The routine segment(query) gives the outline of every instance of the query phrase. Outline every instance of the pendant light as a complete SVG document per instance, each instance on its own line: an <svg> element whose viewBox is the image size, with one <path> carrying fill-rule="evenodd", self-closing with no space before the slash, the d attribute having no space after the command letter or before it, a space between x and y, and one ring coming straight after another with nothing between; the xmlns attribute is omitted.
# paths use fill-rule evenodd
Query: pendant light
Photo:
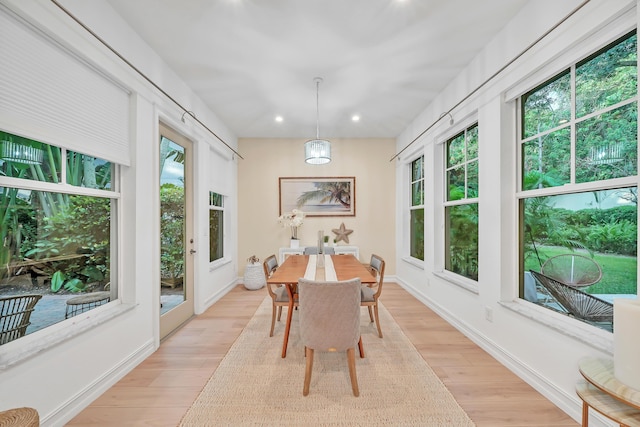
<svg viewBox="0 0 640 427"><path fill-rule="evenodd" d="M317 165L329 163L331 160L331 144L328 140L320 139L319 136L319 86L323 79L317 76L314 80L316 84L316 98L317 116L316 139L309 140L304 144L305 152L305 162L309 164L313 164Z"/></svg>

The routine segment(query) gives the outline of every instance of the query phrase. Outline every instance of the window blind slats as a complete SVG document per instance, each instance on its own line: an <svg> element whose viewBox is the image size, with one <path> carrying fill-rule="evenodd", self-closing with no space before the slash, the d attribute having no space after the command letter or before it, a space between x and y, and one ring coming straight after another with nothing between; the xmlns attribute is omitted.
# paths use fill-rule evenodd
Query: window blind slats
<svg viewBox="0 0 640 427"><path fill-rule="evenodd" d="M130 112L129 93L92 67L33 27L0 6L0 57L4 58L0 75L0 126L3 130L124 165L129 165L129 120Z"/></svg>

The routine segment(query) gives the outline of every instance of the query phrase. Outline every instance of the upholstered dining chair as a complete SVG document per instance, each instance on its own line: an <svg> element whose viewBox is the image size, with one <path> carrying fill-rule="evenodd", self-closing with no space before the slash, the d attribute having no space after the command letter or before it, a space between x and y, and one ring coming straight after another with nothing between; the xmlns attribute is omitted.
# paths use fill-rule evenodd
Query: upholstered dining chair
<svg viewBox="0 0 640 427"><path fill-rule="evenodd" d="M369 268L369 269L376 278L376 283L366 286L362 286L361 306L366 306L368 309L369 315L371 322L374 322L374 317L380 339L383 337L380 324L378 308L378 302L382 291L385 267L385 262L383 258L372 253Z"/></svg>
<svg viewBox="0 0 640 427"><path fill-rule="evenodd" d="M269 337L272 337L274 332L276 313L277 311L277 320L280 321L281 317L282 307L285 307L289 305L289 298L286 286L267 283L266 287L269 295L272 299L272 317ZM265 277L268 279L278 267L277 257L273 254L264 260L263 265ZM297 301L294 301L294 306L297 306Z"/></svg>
<svg viewBox="0 0 640 427"><path fill-rule="evenodd" d="M315 351L346 351L350 378L354 396L359 396L355 362L355 348L360 342L360 313L361 283L359 278L335 282L318 282L300 278L298 283L299 303L299 320L301 341L305 347L306 363L303 391L303 395L307 396L309 391Z"/></svg>
<svg viewBox="0 0 640 427"><path fill-rule="evenodd" d="M318 248L315 246L311 246L309 247L305 247L304 251L303 252L304 255L317 255L318 253ZM323 249L323 254L328 255L334 255L335 253L335 248L326 246Z"/></svg>

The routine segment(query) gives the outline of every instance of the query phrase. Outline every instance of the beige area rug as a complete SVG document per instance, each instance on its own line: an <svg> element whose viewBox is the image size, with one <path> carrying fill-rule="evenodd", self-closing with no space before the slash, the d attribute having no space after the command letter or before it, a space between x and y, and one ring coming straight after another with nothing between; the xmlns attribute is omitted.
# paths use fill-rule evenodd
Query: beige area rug
<svg viewBox="0 0 640 427"><path fill-rule="evenodd" d="M268 337L272 304L267 297L227 354L181 422L181 426L382 426L475 426L469 418L401 330L384 307L380 307L380 315L384 338L378 338L375 324L370 322L366 308L362 308L361 328L366 358L356 358L356 368L361 397L353 397L349 378L346 353L326 353L316 352L309 396L302 397L305 363L304 351L299 337L297 312L294 312L287 356L284 360L281 355L286 309L272 337Z"/></svg>

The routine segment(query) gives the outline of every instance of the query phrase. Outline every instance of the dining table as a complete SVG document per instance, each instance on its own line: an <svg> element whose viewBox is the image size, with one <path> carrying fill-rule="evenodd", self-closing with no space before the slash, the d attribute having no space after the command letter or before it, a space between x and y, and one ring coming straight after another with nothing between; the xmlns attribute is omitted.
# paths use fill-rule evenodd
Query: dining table
<svg viewBox="0 0 640 427"><path fill-rule="evenodd" d="M289 298L289 302L282 349L282 358L286 357L289 336L294 307L298 281L302 278L319 281L341 281L359 278L362 284L376 284L376 278L366 266L361 263L355 256L348 254L342 255L290 255L266 281L270 284L281 284L287 286L287 291Z"/></svg>

